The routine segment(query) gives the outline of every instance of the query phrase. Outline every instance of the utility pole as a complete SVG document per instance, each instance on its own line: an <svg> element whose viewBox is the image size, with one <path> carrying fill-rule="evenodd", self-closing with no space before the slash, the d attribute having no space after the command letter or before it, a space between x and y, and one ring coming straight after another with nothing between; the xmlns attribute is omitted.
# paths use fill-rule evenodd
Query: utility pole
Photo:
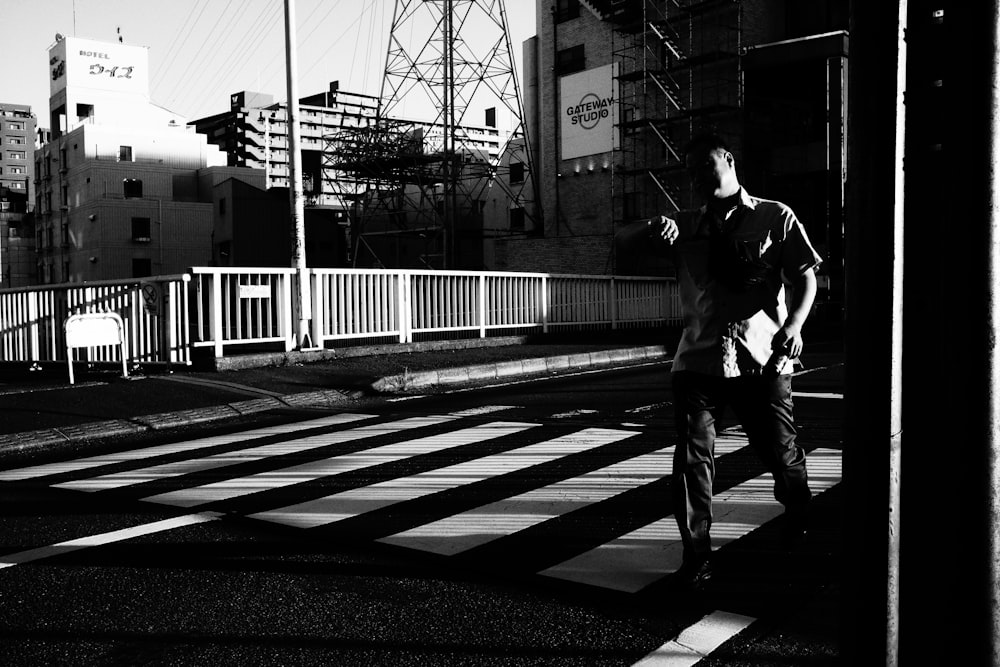
<svg viewBox="0 0 1000 667"><path fill-rule="evenodd" d="M305 248L304 206L301 163L298 98L294 0L285 0L285 21L287 93L287 126L289 165L289 185L291 224L293 236L292 243L293 267L297 269L297 286L293 294L293 307L294 319L297 323L296 336L296 349L311 348L310 327L311 316L310 279L307 267Z"/></svg>

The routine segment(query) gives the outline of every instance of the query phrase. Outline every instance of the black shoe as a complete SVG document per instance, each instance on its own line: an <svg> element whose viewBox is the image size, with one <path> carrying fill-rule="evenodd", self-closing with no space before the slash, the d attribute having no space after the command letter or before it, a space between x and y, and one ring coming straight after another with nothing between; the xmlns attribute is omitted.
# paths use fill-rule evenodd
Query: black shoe
<svg viewBox="0 0 1000 667"><path fill-rule="evenodd" d="M687 560L682 564L681 568L671 575L671 588L678 591L691 592L699 592L704 590L710 582L712 577L712 571L708 556L701 556Z"/></svg>

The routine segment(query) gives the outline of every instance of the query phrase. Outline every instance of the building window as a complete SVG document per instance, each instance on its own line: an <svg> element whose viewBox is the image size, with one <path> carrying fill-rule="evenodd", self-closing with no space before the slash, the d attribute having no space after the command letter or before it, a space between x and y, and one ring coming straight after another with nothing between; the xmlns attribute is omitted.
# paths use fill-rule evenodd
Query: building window
<svg viewBox="0 0 1000 667"><path fill-rule="evenodd" d="M148 258L132 258L132 278L140 278L147 277L152 275L152 261Z"/></svg>
<svg viewBox="0 0 1000 667"><path fill-rule="evenodd" d="M524 183L524 164L519 162L512 162L510 165L510 170L509 181L511 184Z"/></svg>
<svg viewBox="0 0 1000 667"><path fill-rule="evenodd" d="M18 136L9 136L9 144L22 145L25 143L24 137Z"/></svg>
<svg viewBox="0 0 1000 667"><path fill-rule="evenodd" d="M580 44L557 52L555 69L557 75L564 75L583 70L585 67L585 56L584 45Z"/></svg>
<svg viewBox="0 0 1000 667"><path fill-rule="evenodd" d="M524 208L520 207L510 209L510 229L513 231L523 231L525 228L525 215Z"/></svg>
<svg viewBox="0 0 1000 667"><path fill-rule="evenodd" d="M131 217L132 238L133 242L148 243L151 241L151 220L147 217Z"/></svg>
<svg viewBox="0 0 1000 667"><path fill-rule="evenodd" d="M123 179L123 193L125 198L143 198L143 193L142 180L138 179Z"/></svg>
<svg viewBox="0 0 1000 667"><path fill-rule="evenodd" d="M10 151L8 154L8 159L15 160L25 160L25 153L22 151Z"/></svg>
<svg viewBox="0 0 1000 667"><path fill-rule="evenodd" d="M132 147L123 145L119 147L119 161L125 161L130 162L133 160L132 151Z"/></svg>
<svg viewBox="0 0 1000 667"><path fill-rule="evenodd" d="M13 122L8 122L8 130L23 131L24 127L23 123Z"/></svg>
<svg viewBox="0 0 1000 667"><path fill-rule="evenodd" d="M580 13L580 7L579 0L557 0L555 4L555 21L558 23L579 17Z"/></svg>
<svg viewBox="0 0 1000 667"><path fill-rule="evenodd" d="M13 166L11 167L10 168L10 174L21 174L25 173L25 168L20 166ZM1 174L3 172L1 171L0 171Z"/></svg>

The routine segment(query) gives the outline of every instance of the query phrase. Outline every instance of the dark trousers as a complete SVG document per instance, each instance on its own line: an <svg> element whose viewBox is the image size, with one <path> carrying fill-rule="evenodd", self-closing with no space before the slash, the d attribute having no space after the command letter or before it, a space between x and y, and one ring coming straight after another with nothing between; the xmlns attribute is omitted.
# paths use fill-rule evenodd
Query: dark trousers
<svg viewBox="0 0 1000 667"><path fill-rule="evenodd" d="M760 375L726 378L679 370L672 374L678 442L674 454L672 483L675 503L675 513L683 543L685 560L707 555L711 550L712 497L715 472L714 450L716 423L720 421L727 406L732 408L747 434L751 446L774 477L774 497L784 505L788 514L803 514L811 496L808 484L804 451L795 443L796 431L794 424L790 374L769 378Z"/></svg>

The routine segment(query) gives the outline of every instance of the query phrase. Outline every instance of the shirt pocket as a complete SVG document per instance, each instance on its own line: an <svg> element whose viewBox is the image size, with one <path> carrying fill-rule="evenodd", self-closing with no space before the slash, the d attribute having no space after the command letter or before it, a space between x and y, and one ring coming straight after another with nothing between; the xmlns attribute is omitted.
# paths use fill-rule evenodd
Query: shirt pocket
<svg viewBox="0 0 1000 667"><path fill-rule="evenodd" d="M774 272L773 258L774 248L769 232L761 237L741 238L721 238L717 240L709 268L718 280L734 291L745 291L765 282Z"/></svg>

